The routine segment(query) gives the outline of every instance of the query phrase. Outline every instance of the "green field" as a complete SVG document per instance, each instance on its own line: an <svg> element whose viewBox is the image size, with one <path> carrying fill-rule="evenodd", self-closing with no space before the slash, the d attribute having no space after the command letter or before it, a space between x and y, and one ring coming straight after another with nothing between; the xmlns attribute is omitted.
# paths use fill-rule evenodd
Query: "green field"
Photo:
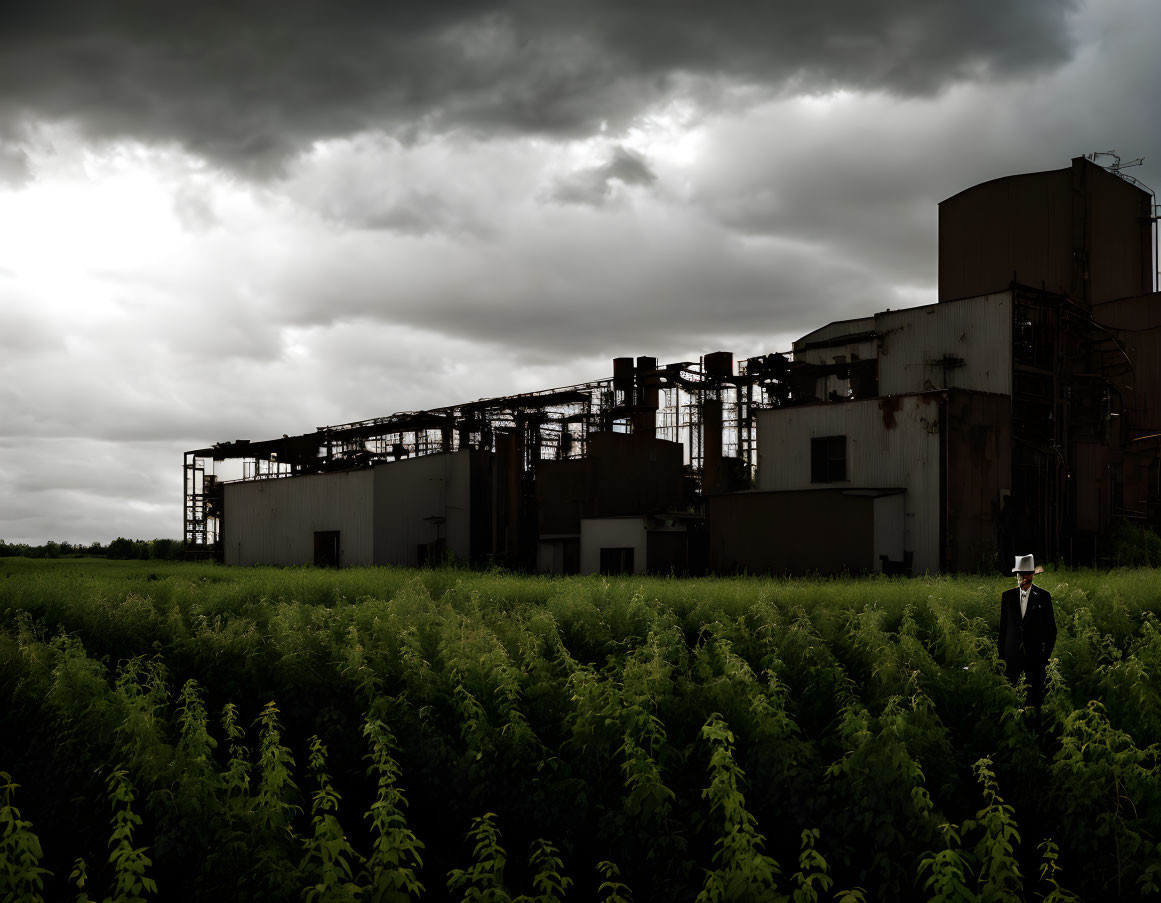
<svg viewBox="0 0 1161 903"><path fill-rule="evenodd" d="M749 900L1155 900L1161 885L1161 694L1161 605L1157 570L1051 572L1037 579L1054 595L1060 634L1043 712L1024 708L1024 687L1007 683L995 658L999 594L1012 580L975 577L849 580L538 578L460 571L242 569L154 562L0 560L0 900Z"/></svg>

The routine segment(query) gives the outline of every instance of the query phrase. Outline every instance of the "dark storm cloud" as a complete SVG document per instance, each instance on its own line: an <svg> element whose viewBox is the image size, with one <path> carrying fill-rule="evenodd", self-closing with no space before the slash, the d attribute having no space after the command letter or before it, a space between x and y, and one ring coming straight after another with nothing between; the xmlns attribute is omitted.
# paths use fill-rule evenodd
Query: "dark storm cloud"
<svg viewBox="0 0 1161 903"><path fill-rule="evenodd" d="M494 3L277 2L157 4L140 0L8 3L0 15L0 119L66 119L78 122L91 136L179 142L188 150L241 171L265 173L319 138L381 128L403 137L458 127L503 131L589 135L603 122L621 126L645 105L671 94L678 83L703 92L730 81L774 90L827 90L849 84L901 94L930 94L961 78L1001 78L1054 68L1073 52L1068 20L1076 2L988 0L846 0L840 3L771 4L686 2L551 4L529 0ZM11 171L20 159L0 143L0 158Z"/></svg>
<svg viewBox="0 0 1161 903"><path fill-rule="evenodd" d="M661 342L695 347L723 329L763 336L813 328L829 300L878 294L892 304L891 288L875 275L811 246L771 238L739 242L731 233L667 206L643 207L625 218L600 208L571 205L561 208L568 220L548 230L529 227L503 233L501 241L460 245L437 239L410 242L393 258L369 235L343 241L341 254L324 245L304 250L270 290L281 299L282 317L297 326L329 328L357 319L406 327L458 340L490 345L512 354L527 354L539 348L554 348L556 354L601 356L613 341L649 349ZM393 278L404 260L409 269L405 283Z"/></svg>

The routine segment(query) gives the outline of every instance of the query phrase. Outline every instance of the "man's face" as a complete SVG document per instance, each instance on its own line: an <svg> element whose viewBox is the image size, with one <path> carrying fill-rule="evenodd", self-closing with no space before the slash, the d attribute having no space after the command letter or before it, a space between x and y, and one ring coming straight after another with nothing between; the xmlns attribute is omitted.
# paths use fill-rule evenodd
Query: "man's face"
<svg viewBox="0 0 1161 903"><path fill-rule="evenodd" d="M1034 573L1032 572L1018 572L1016 576L1019 588L1023 590L1027 590L1032 585Z"/></svg>

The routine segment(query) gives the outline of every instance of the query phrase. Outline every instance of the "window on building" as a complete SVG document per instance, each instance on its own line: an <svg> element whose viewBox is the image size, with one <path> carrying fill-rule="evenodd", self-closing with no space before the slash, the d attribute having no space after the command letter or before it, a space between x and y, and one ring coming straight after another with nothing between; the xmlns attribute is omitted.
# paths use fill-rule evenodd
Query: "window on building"
<svg viewBox="0 0 1161 903"><path fill-rule="evenodd" d="M846 435L836 436L816 437L811 439L811 483L827 483L845 481L847 477L846 472Z"/></svg>
<svg viewBox="0 0 1161 903"><path fill-rule="evenodd" d="M604 575L634 574L634 547L600 547L599 572Z"/></svg>

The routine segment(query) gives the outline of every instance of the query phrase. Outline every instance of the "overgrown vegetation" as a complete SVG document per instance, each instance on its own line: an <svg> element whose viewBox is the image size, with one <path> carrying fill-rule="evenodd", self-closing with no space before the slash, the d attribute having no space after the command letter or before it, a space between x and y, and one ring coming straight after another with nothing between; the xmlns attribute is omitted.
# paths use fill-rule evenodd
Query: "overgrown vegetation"
<svg viewBox="0 0 1161 903"><path fill-rule="evenodd" d="M1002 579L962 578L832 580L531 578L457 571L238 569L178 563L1 559L0 581L0 899L649 901L654 900L1145 900L1161 892L1161 786L1156 773L1161 725L1161 626L1154 570L1056 572L1038 577L1055 598L1060 634L1042 713L1025 708L1025 688L1005 681L994 648Z"/></svg>

